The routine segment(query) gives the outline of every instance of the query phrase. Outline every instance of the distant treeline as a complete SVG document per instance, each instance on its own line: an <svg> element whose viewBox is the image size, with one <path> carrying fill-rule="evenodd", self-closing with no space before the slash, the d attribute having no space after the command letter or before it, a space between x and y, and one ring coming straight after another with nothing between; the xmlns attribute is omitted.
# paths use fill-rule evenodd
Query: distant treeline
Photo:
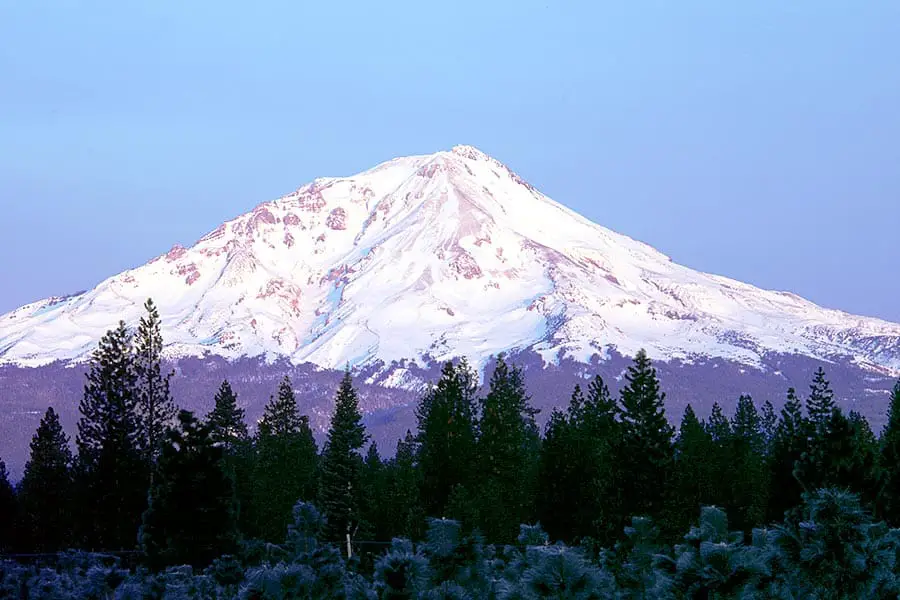
<svg viewBox="0 0 900 600"><path fill-rule="evenodd" d="M135 332L121 324L104 336L93 354L81 404L74 456L54 408L48 408L33 438L22 481L13 488L0 460L0 554L52 553L71 548L94 551L138 550L142 561L151 571L182 564L204 569L222 555L240 555L253 540L280 543L296 520L295 507L313 503L324 517L315 537L352 553L361 541L426 540L431 516L451 520L460 527L459 536L475 536L492 544L516 544L523 523L540 523L549 540L576 546L594 558L634 537L636 523L652 523L655 545L682 543L706 505L720 507L729 516L728 526L712 524L726 543L741 544L727 535L733 529L750 540L753 529L772 522L798 528L816 501L837 503L895 527L900 525L900 382L893 390L887 427L877 437L861 415L838 408L823 369L817 370L803 399L791 388L779 414L768 401L758 408L749 396L742 396L730 418L715 404L708 420L699 420L689 405L677 431L669 424L656 371L644 352L637 353L616 398L599 376L584 389L576 384L565 410L555 410L541 433L520 370L499 357L484 394L478 394L477 376L465 361L445 364L440 377L421 398L417 408L418 430L399 440L393 458L382 459L374 443L369 444L349 371L337 389L330 427L323 448L318 449L306 415L301 415L288 377L280 382L252 436L229 383L223 380L212 411L202 418L177 408L161 365L162 341L158 311L150 300ZM714 508L706 518L720 519Z"/></svg>

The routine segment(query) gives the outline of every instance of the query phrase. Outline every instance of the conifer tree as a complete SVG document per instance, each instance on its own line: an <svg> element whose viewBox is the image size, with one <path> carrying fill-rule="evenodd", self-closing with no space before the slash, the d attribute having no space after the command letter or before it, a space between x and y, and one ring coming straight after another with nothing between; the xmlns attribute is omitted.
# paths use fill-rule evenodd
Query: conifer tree
<svg viewBox="0 0 900 600"><path fill-rule="evenodd" d="M732 472L731 467L732 423L725 415L718 402L713 403L709 420L705 423L705 428L710 437L711 443L706 461L706 465L713 483L710 496L708 502L714 505L724 507L729 506L731 501L731 489L730 485Z"/></svg>
<svg viewBox="0 0 900 600"><path fill-rule="evenodd" d="M80 536L87 548L99 550L116 550L134 547L142 513L146 506L148 474L142 451L142 436L138 412L137 379L132 351L132 337L121 320L118 327L104 335L92 357L80 409L81 413L76 440L77 451L76 473L79 502L78 521Z"/></svg>
<svg viewBox="0 0 900 600"><path fill-rule="evenodd" d="M729 478L732 484L730 501L726 508L727 513L733 516L732 522L737 529L749 533L752 527L763 524L766 514L768 490L767 467L765 460L765 438L760 417L750 396L742 395L738 401L733 421L729 455L732 472Z"/></svg>
<svg viewBox="0 0 900 600"><path fill-rule="evenodd" d="M0 553L7 553L12 552L16 545L16 517L18 513L18 505L15 490L10 482L8 473L5 462L0 458Z"/></svg>
<svg viewBox="0 0 900 600"><path fill-rule="evenodd" d="M814 428L818 429L825 425L835 407L833 390L831 390L829 381L825 377L825 373L821 365L815 373L813 381L810 387L810 393L806 401L806 405L808 416Z"/></svg>
<svg viewBox="0 0 900 600"><path fill-rule="evenodd" d="M416 464L416 440L408 429L404 438L398 441L395 456L388 463L385 478L388 483L387 502L389 506L388 513L391 519L389 529L393 532L393 536L400 536L412 539L420 539L423 533L425 520L425 514L420 501L421 473Z"/></svg>
<svg viewBox="0 0 900 600"><path fill-rule="evenodd" d="M623 510L619 496L619 479L622 475L618 464L621 441L621 434L616 417L617 407L602 379L598 375L590 384L586 398L577 384L573 393L566 413L556 410L551 414L541 452L538 486L538 517L552 538L568 542L589 537L597 542L606 543L619 536Z"/></svg>
<svg viewBox="0 0 900 600"><path fill-rule="evenodd" d="M380 457L376 442L371 442L364 460L361 475L361 496L365 501L360 504L360 535L368 539L392 539L397 533L391 530L391 516L386 512L389 508L387 475L388 467Z"/></svg>
<svg viewBox="0 0 900 600"><path fill-rule="evenodd" d="M778 418L773 406L769 400L766 400L763 405L761 417L761 426L765 444L765 451L767 455L771 452L774 438L778 423Z"/></svg>
<svg viewBox="0 0 900 600"><path fill-rule="evenodd" d="M201 568L207 566L216 558L236 551L238 540L233 482L221 469L223 450L212 439L210 426L202 423L189 411L180 411L177 417L179 426L169 429L161 447L156 476L150 492L150 503L143 516L140 540L151 568L159 569L169 565L189 564Z"/></svg>
<svg viewBox="0 0 900 600"><path fill-rule="evenodd" d="M347 535L354 536L359 525L362 458L359 453L367 438L358 404L358 398L348 369L342 380L337 394L335 406L322 455L319 488L319 503L326 517L326 535L328 539L343 541Z"/></svg>
<svg viewBox="0 0 900 600"><path fill-rule="evenodd" d="M625 376L626 384L620 391L621 413L623 432L623 465L628 476L623 482L623 503L633 515L657 516L662 512L664 495L669 482L674 458L672 445L673 429L666 420L664 405L665 395L660 389L656 373L645 351L641 350L635 357L633 365L629 366Z"/></svg>
<svg viewBox="0 0 900 600"><path fill-rule="evenodd" d="M876 439L864 419L855 412L845 416L840 408L834 408L832 412L816 431L811 445L798 462L795 471L798 478L809 493L825 487L853 490L868 507L876 499L879 477Z"/></svg>
<svg viewBox="0 0 900 600"><path fill-rule="evenodd" d="M715 485L709 463L713 442L712 438L689 404L684 412L675 446L675 480L673 488L673 496L674 528L680 531L686 530L689 525L695 522L700 512L700 507L709 503L714 494L713 489Z"/></svg>
<svg viewBox="0 0 900 600"><path fill-rule="evenodd" d="M537 499L537 517L552 539L570 543L577 533L576 504L580 497L576 483L580 475L573 462L574 443L572 430L567 415L558 409L554 409L547 424L541 450L538 472ZM569 405L583 401L583 395L580 386L576 385Z"/></svg>
<svg viewBox="0 0 900 600"><path fill-rule="evenodd" d="M417 460L422 477L421 488L421 498L424 509L427 515L452 516L445 514L453 488L471 486L474 473L472 467L476 454L475 398L476 388L476 377L464 360L455 366L450 361L444 364L439 381L422 398L416 410L418 424L417 447Z"/></svg>
<svg viewBox="0 0 900 600"><path fill-rule="evenodd" d="M727 443L731 436L731 423L725 415L721 407L718 402L714 402L706 428L712 440L717 443L723 445Z"/></svg>
<svg viewBox="0 0 900 600"><path fill-rule="evenodd" d="M887 522L895 527L900 526L900 380L893 387L887 415L887 423L881 437L880 446L880 452L881 464L884 471L884 487L879 499L880 512Z"/></svg>
<svg viewBox="0 0 900 600"><path fill-rule="evenodd" d="M489 539L510 542L515 539L520 524L529 520L533 507L530 501L533 496L539 456L539 436L534 417L536 412L530 405L520 370L509 365L501 354L498 359L489 384L489 393L480 401L480 418L478 422L477 461L480 478L479 493L480 500L478 509L481 529Z"/></svg>
<svg viewBox="0 0 900 600"><path fill-rule="evenodd" d="M67 439L54 408L48 407L30 444L30 458L26 464L23 477L19 485L18 496L22 518L21 529L23 545L31 551L46 553L59 551L68 548L71 542L72 508L73 500L72 455Z"/></svg>
<svg viewBox="0 0 900 600"><path fill-rule="evenodd" d="M214 442L221 445L226 455L234 451L237 445L247 440L248 434L244 410L237 405L237 398L226 378L222 383L215 396L213 409L207 417L207 421L210 427L210 433Z"/></svg>
<svg viewBox="0 0 900 600"><path fill-rule="evenodd" d="M779 521L784 518L785 512L799 505L802 499L803 486L795 475L795 467L809 448L809 422L803 415L800 401L793 388L789 388L786 402L780 413L780 417L775 433L769 458L770 479L769 508L768 521Z"/></svg>
<svg viewBox="0 0 900 600"><path fill-rule="evenodd" d="M163 342L160 330L161 322L158 311L152 300L148 298L144 305L146 315L141 317L135 338L134 369L137 388L137 404L140 417L142 440L142 449L153 473L152 467L155 463L159 452L159 445L168 426L172 423L176 413L176 408L170 393L170 380L174 373L162 374L161 357Z"/></svg>
<svg viewBox="0 0 900 600"><path fill-rule="evenodd" d="M280 382L276 396L272 397L264 409L257 436L253 502L247 517L255 523L250 528L251 532L273 542L281 538L292 517L292 510L298 499L311 500L315 493L315 474L318 460L316 445L309 422L308 416L300 414L290 379L286 375Z"/></svg>

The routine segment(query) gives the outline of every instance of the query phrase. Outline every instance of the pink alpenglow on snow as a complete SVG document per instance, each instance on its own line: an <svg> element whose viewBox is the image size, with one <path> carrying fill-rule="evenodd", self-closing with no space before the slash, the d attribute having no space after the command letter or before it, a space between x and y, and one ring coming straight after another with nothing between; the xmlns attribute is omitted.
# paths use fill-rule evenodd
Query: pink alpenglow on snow
<svg viewBox="0 0 900 600"><path fill-rule="evenodd" d="M644 347L653 360L720 358L752 368L761 366L767 354L780 353L826 360L843 359L882 373L900 373L900 325L823 308L789 293L763 290L725 277L699 272L675 263L650 246L595 224L540 193L506 166L471 146L458 146L449 151L394 159L353 176L322 178L226 222L188 248L176 246L159 259L109 278L93 289L60 301L42 300L0 316L0 362L29 366L87 359L97 340L121 318L133 326L141 318L143 301L152 296L160 310L167 356L284 357L296 364L308 362L327 368L360 367L431 357L436 360L464 356L480 368L496 353L528 349L552 363L564 356L583 363L612 351L628 356Z"/></svg>

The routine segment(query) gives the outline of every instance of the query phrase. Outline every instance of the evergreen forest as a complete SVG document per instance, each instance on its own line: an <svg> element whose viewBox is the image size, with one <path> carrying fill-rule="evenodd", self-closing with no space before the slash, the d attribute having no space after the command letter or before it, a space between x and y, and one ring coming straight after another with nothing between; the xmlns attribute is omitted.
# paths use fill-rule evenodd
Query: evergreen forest
<svg viewBox="0 0 900 600"><path fill-rule="evenodd" d="M807 390L787 389L783 409L742 395L732 415L717 406L702 420L689 405L675 428L665 411L665 391L648 356L638 352L614 395L600 377L580 382L540 429L520 370L500 355L484 387L466 360L448 363L418 401L416 432L410 431L393 448L379 449L366 432L349 370L336 390L328 435L320 448L287 376L271 394L260 422L248 425L233 388L223 380L209 415L179 409L163 364L159 313L150 299L133 331L122 322L101 339L88 366L75 439L69 439L51 405L33 436L23 477L13 484L0 459L0 598L24 599L439 599L742 598L815 599L896 598L900 595L900 381L893 389L886 428L876 434L861 415L839 408L824 369L811 374Z"/></svg>

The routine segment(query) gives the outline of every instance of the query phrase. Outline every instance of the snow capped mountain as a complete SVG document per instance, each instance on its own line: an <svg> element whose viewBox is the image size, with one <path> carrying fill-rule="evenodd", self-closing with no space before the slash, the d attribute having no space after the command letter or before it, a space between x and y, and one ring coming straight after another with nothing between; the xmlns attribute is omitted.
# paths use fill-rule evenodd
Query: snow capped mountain
<svg viewBox="0 0 900 600"><path fill-rule="evenodd" d="M87 358L101 336L121 319L135 325L147 297L152 297L160 309L168 354L173 357L202 355L288 357L295 363L310 362L330 369L396 361L465 356L479 366L501 350L532 349L551 362L564 355L583 362L612 348L627 356L644 347L655 360L719 357L757 367L768 353L797 354L825 360L847 360L882 373L900 373L900 325L825 309L789 293L769 291L678 265L651 247L593 223L541 194L500 162L467 145L447 151L392 160L352 177L318 179L279 199L266 203L210 232L190 248L178 247L142 266L111 277L90 291L29 304L0 317L0 362L28 366ZM398 384L404 369L396 368Z"/></svg>

